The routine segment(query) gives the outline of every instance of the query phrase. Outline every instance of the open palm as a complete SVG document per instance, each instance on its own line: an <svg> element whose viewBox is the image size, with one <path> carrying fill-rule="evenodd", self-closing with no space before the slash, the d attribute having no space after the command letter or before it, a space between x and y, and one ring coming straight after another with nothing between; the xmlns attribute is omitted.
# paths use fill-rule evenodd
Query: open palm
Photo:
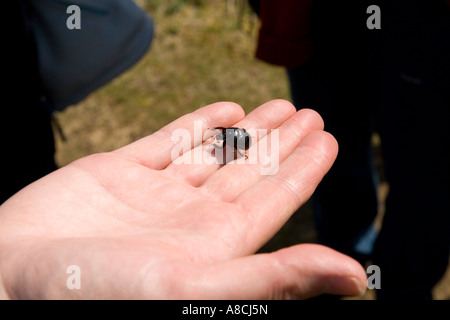
<svg viewBox="0 0 450 320"><path fill-rule="evenodd" d="M120 299L127 298L158 299L238 299L305 298L326 292L347 295L360 294L365 285L365 273L361 266L349 257L319 245L299 245L268 254L253 254L276 233L298 207L306 201L331 166L337 153L337 145L333 137L323 131L323 123L319 115L311 110L296 111L289 102L274 99L245 116L239 105L223 102L210 105L178 119L150 136L115 151L85 157L47 176L25 188L0 207L0 294L7 298L51 298ZM274 175L261 175L261 164L214 163L180 164L173 162L171 134L177 129L194 130L194 121L200 121L203 128L235 126L250 129L279 129L279 169ZM81 287L73 289L67 286L67 268L74 265L79 268ZM202 141L194 138L191 151L185 152L182 157L191 157L195 148L203 148ZM256 148L267 136L254 139L251 148Z"/></svg>

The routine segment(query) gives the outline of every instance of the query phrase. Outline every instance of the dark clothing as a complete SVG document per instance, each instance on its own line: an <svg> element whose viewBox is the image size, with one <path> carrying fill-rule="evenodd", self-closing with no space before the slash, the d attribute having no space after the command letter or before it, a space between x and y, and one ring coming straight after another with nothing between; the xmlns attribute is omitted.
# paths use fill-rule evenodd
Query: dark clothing
<svg viewBox="0 0 450 320"><path fill-rule="evenodd" d="M31 32L27 23L24 1L17 0L4 2L10 25L6 29L2 28L2 38L7 49L3 50L3 62L9 65L4 69L2 89L3 93L0 111L0 133L2 150L0 164L0 204L22 188L57 168L54 159L55 148L50 113L40 101L41 96L37 65L36 50Z"/></svg>
<svg viewBox="0 0 450 320"><path fill-rule="evenodd" d="M2 28L3 54L3 62L8 65L5 69L0 119L2 146L0 203L28 184L49 173L57 168L54 160L55 146L52 128L52 110L61 110L84 99L90 93L109 82L137 62L148 49L153 37L153 21L149 15L132 1L125 1L118 3L105 1L100 5L87 6L83 11L83 29L73 31L67 24L67 8L63 1L51 1L43 2L27 0L15 0L4 3L9 24Z"/></svg>
<svg viewBox="0 0 450 320"><path fill-rule="evenodd" d="M260 1L258 9L259 15L263 23L261 26L256 54L258 58L271 63L281 65L288 67L295 67L305 62L311 57L312 53L309 25L309 20L312 0L285 0L281 1Z"/></svg>
<svg viewBox="0 0 450 320"><path fill-rule="evenodd" d="M447 269L450 240L450 133L448 129L450 118L450 2L421 0L373 1L316 1L312 2L305 39L311 39L311 58L293 67L289 58L286 64L268 61L287 66L293 101L298 109L306 107L317 110L325 120L325 129L336 137L340 148L335 164L318 187L313 197L314 213L320 242L356 258L363 263L368 259L380 267L382 284L376 295L381 299L431 299L431 290ZM372 224L378 209L377 193L378 176L375 171L371 137L375 130L381 136L385 173L390 189L382 228L377 237ZM366 25L368 5L377 4L381 9L381 30L369 30ZM288 20L305 16L301 13L287 11L283 19ZM261 12L263 31L267 13ZM273 5L283 6L284 1L272 1ZM303 24L298 24L297 29L305 31ZM263 0L260 7L263 12L265 2L272 2ZM273 17L269 24L276 22Z"/></svg>

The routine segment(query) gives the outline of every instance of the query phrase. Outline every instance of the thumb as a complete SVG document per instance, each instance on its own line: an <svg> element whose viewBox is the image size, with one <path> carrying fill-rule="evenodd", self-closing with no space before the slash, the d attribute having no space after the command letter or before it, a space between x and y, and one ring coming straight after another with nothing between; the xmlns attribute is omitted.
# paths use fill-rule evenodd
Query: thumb
<svg viewBox="0 0 450 320"><path fill-rule="evenodd" d="M254 255L240 258L209 267L203 271L199 282L194 281L201 286L196 292L200 293L200 299L304 299L326 293L340 295L360 295L364 293L366 288L366 272L358 262L347 256L327 247L313 244L302 244L271 253Z"/></svg>

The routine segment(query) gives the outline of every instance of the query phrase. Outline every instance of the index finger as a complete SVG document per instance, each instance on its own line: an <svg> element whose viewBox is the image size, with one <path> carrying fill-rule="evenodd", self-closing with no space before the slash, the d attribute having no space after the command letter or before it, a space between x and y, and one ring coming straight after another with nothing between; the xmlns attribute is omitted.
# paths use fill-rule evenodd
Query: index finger
<svg viewBox="0 0 450 320"><path fill-rule="evenodd" d="M218 102L198 109L177 119L156 132L148 136L126 146L116 150L114 152L126 155L141 164L150 168L160 170L165 168L172 162L171 155L173 147L176 143L171 140L172 132L177 129L184 129L188 131L193 139L190 147L194 147L202 142L202 136L198 137L194 134L194 122L199 121L203 130L216 126L227 126L240 120L246 116L243 110L238 104L230 102Z"/></svg>

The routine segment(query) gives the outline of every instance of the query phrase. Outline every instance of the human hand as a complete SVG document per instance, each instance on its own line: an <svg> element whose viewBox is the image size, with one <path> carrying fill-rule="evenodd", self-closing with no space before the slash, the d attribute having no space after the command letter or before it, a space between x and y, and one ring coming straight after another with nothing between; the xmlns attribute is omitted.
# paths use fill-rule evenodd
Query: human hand
<svg viewBox="0 0 450 320"><path fill-rule="evenodd" d="M337 144L332 136L324 132L322 118L312 110L297 111L289 102L274 99L245 116L242 109L236 104L223 102L212 104L180 118L153 134L113 152L92 155L73 162L23 189L0 207L0 298L47 299L263 299L306 298L324 293L358 296L365 288L366 274L362 267L353 259L323 246L302 244L267 254L253 254L276 233L298 207L305 203L332 164L337 154ZM278 128L280 165L276 175L260 175L260 164L173 164L171 133L180 127L192 131L194 121L201 121L204 129L219 126L235 126L245 128ZM79 266L81 288L70 290L67 286L69 265ZM193 141L194 145L201 145L201 141Z"/></svg>

